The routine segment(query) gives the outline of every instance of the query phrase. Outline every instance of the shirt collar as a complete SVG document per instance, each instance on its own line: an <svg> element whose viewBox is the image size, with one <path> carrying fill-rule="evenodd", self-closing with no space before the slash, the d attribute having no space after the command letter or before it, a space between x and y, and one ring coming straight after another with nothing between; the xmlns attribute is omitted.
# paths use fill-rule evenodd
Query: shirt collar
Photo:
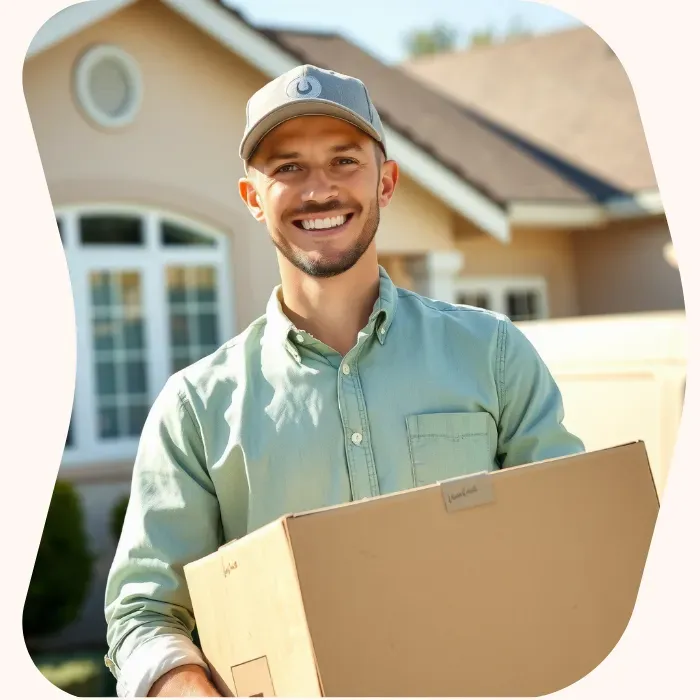
<svg viewBox="0 0 700 700"><path fill-rule="evenodd" d="M280 299L281 295L281 285L277 285L272 292L266 307L266 323L265 338L274 344L286 347L297 361L299 361L299 354L295 346L296 340L295 336L300 332L284 313ZM379 296L374 306L365 330L373 329L380 343L384 344L396 312L398 294L395 286L384 268L379 266L380 283Z"/></svg>

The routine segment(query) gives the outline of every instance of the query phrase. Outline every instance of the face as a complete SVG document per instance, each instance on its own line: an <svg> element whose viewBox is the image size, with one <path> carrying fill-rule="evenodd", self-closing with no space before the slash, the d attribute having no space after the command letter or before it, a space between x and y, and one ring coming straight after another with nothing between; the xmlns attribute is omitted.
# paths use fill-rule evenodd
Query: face
<svg viewBox="0 0 700 700"><path fill-rule="evenodd" d="M265 224L275 245L286 261L305 274L315 277L332 277L350 269L372 248L380 217L380 209L388 204L395 189L398 173L396 163L386 160L374 140L352 125L338 119L322 116L303 116L284 122L264 138L248 165L248 176L240 181L240 193L254 217Z"/></svg>

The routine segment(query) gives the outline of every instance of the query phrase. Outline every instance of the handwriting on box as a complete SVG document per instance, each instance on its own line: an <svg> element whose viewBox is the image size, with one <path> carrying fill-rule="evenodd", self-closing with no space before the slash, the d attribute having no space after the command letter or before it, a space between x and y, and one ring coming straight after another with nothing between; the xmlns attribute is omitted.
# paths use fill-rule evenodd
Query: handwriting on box
<svg viewBox="0 0 700 700"><path fill-rule="evenodd" d="M481 472L476 474L456 478L440 482L444 502L447 512L453 512L494 502L494 494L492 482L488 472Z"/></svg>

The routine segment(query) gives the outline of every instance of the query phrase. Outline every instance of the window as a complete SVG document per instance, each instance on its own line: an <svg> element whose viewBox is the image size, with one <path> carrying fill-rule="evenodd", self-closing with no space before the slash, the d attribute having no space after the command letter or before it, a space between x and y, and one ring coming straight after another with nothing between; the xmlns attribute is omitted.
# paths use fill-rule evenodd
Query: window
<svg viewBox="0 0 700 700"><path fill-rule="evenodd" d="M546 280L536 277L504 278L486 277L465 277L455 283L455 303L482 308L504 314L515 322L548 318L547 292Z"/></svg>
<svg viewBox="0 0 700 700"><path fill-rule="evenodd" d="M78 102L85 113L93 122L103 127L122 127L131 123L134 119L140 107L142 96L142 86L140 70L135 60L116 46L101 45L89 49L77 62L75 72L75 89Z"/></svg>
<svg viewBox="0 0 700 700"><path fill-rule="evenodd" d="M67 258L75 304L78 360L74 406L63 459L66 464L134 457L144 422L153 401L170 375L214 351L234 333L228 286L226 239L220 234L170 215L116 208L73 208L57 212L57 221Z"/></svg>

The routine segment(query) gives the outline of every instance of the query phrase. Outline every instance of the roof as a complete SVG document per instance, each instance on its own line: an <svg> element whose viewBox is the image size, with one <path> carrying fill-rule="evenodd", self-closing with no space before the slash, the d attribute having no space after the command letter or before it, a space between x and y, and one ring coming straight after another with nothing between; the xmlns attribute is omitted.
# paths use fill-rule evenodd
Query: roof
<svg viewBox="0 0 700 700"><path fill-rule="evenodd" d="M612 219L653 215L664 211L657 192L631 193L590 172L478 109L463 105L401 69L389 66L335 33L290 31L253 26L242 14L220 0L158 0L269 77L275 77L301 63L310 63L360 77L367 84L385 125L390 154L399 161L404 172L455 211L501 241L508 241L512 225L543 225L568 228L596 226ZM42 27L32 41L26 56L27 60L92 25L140 0L102 0L98 3L79 3L57 14Z"/></svg>
<svg viewBox="0 0 700 700"><path fill-rule="evenodd" d="M418 79L464 106L475 110L568 161L574 166L589 172L624 190L637 191L658 188L634 93L625 69L609 46L591 29L586 26L549 34L508 41L500 44L416 59L400 66L404 73Z"/></svg>
<svg viewBox="0 0 700 700"><path fill-rule="evenodd" d="M561 159L521 137L475 110L465 108L397 68L385 64L337 34L294 31L284 31L260 28L265 35L296 56L298 60L358 77L365 83L384 123L391 125L437 159L444 165L497 202L504 204L514 200L525 201L580 203L601 201L625 193L618 189Z"/></svg>

